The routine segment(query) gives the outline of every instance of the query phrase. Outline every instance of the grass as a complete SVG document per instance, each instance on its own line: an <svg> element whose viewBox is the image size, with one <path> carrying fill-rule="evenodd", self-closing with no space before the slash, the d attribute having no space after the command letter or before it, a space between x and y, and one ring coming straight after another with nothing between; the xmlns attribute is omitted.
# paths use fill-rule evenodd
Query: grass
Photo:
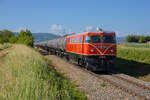
<svg viewBox="0 0 150 100"><path fill-rule="evenodd" d="M128 43L124 45L128 47L143 48L150 48L150 44L148 43Z"/></svg>
<svg viewBox="0 0 150 100"><path fill-rule="evenodd" d="M8 52L8 53L4 58L0 60L3 60L0 66L0 100L85 100L86 96L80 91L76 89L76 85L73 84L68 81L63 75L63 74L57 72L48 66L47 62L44 57L37 52L31 48L27 47L23 45L14 45Z"/></svg>
<svg viewBox="0 0 150 100"><path fill-rule="evenodd" d="M140 47L142 48L137 47L139 48L134 47L120 46L118 46L117 51L117 57L122 58L129 60L140 62L150 64L150 48L146 48Z"/></svg>
<svg viewBox="0 0 150 100"><path fill-rule="evenodd" d="M143 48L144 43L142 46L139 44L140 46L137 47L133 46L133 47L125 45L119 45L117 49L117 53L116 68L117 71L130 75L131 75L138 78L143 80L150 81L150 48L144 47ZM129 43L128 45L130 45ZM132 43L131 45L133 45Z"/></svg>
<svg viewBox="0 0 150 100"><path fill-rule="evenodd" d="M108 85L104 82L102 82L101 85L102 87L106 87Z"/></svg>
<svg viewBox="0 0 150 100"><path fill-rule="evenodd" d="M8 43L4 43L6 44L0 44L0 50L1 50L11 47L12 45Z"/></svg>

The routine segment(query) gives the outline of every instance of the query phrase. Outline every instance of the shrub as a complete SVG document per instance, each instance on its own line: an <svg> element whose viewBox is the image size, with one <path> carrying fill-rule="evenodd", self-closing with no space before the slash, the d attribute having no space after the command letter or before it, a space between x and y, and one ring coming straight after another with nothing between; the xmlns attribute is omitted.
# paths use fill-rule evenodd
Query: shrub
<svg viewBox="0 0 150 100"><path fill-rule="evenodd" d="M27 29L25 30L27 31L21 30L19 36L18 34L18 38L17 43L24 44L29 46L33 46L34 41L34 37L33 37L31 32Z"/></svg>
<svg viewBox="0 0 150 100"><path fill-rule="evenodd" d="M34 40L34 39L31 32L29 32L31 31L27 29L24 31L25 30L21 30L19 35L17 36L14 35L13 32L12 32L8 30L4 30L0 31L0 42L1 44L9 42L10 43L15 43L24 44L29 46L33 46Z"/></svg>
<svg viewBox="0 0 150 100"><path fill-rule="evenodd" d="M141 43L146 43L147 42L145 36L139 36L139 38L138 42Z"/></svg>
<svg viewBox="0 0 150 100"><path fill-rule="evenodd" d="M8 30L4 30L0 31L0 37L4 37L9 38L13 36L14 36L13 32L12 32Z"/></svg>
<svg viewBox="0 0 150 100"><path fill-rule="evenodd" d="M131 34L132 35L128 35L126 38L126 41L129 42L141 43L145 43L149 41L150 41L150 36L139 35L135 35Z"/></svg>
<svg viewBox="0 0 150 100"><path fill-rule="evenodd" d="M8 30L3 30L1 31L0 32L0 42L1 44L9 42L9 38L13 37L14 36L13 32L12 32Z"/></svg>
<svg viewBox="0 0 150 100"><path fill-rule="evenodd" d="M9 38L9 42L12 43L16 43L18 39L16 36L12 36L14 37Z"/></svg>
<svg viewBox="0 0 150 100"><path fill-rule="evenodd" d="M8 38L6 37L0 37L0 43L3 44L8 42Z"/></svg>
<svg viewBox="0 0 150 100"><path fill-rule="evenodd" d="M105 87L107 84L104 82L102 82L101 85L103 87Z"/></svg>
<svg viewBox="0 0 150 100"><path fill-rule="evenodd" d="M134 35L128 35L126 38L127 41L130 42L138 42L139 38L138 40L138 36Z"/></svg>

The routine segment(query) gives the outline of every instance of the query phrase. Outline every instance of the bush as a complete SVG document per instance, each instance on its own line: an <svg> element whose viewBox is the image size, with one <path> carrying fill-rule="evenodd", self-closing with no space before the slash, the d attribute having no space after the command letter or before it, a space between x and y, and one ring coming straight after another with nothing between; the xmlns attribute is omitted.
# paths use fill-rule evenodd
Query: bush
<svg viewBox="0 0 150 100"><path fill-rule="evenodd" d="M9 42L9 38L13 37L14 36L13 32L12 32L8 30L3 30L1 31L0 32L0 42L1 44Z"/></svg>
<svg viewBox="0 0 150 100"><path fill-rule="evenodd" d="M139 36L139 38L138 42L141 43L146 43L147 42L145 36Z"/></svg>
<svg viewBox="0 0 150 100"><path fill-rule="evenodd" d="M29 32L31 31L27 29L24 31L25 30L21 30L19 35L17 36L14 35L13 32L12 32L8 30L4 30L0 31L0 42L1 44L9 42L10 43L15 43L24 44L29 46L33 46L34 40L34 39L31 32Z"/></svg>
<svg viewBox="0 0 150 100"><path fill-rule="evenodd" d="M138 36L134 35L128 35L126 38L127 41L130 42L138 42L139 38L138 40Z"/></svg>
<svg viewBox="0 0 150 100"><path fill-rule="evenodd" d="M16 36L14 36L10 38L9 41L11 43L16 43L18 39Z"/></svg>
<svg viewBox="0 0 150 100"><path fill-rule="evenodd" d="M29 46L33 46L34 41L34 37L33 37L31 32L27 29L25 30L27 31L21 30L19 36L18 34L18 38L17 43L24 44Z"/></svg>
<svg viewBox="0 0 150 100"><path fill-rule="evenodd" d="M131 34L132 35L128 35L126 38L126 41L129 42L141 43L145 43L149 41L150 41L150 36L139 35L135 35Z"/></svg>
<svg viewBox="0 0 150 100"><path fill-rule="evenodd" d="M0 39L0 43L3 44L8 42L8 38L3 36L1 36Z"/></svg>
<svg viewBox="0 0 150 100"><path fill-rule="evenodd" d="M147 36L145 37L146 41L150 41L150 36Z"/></svg>
<svg viewBox="0 0 150 100"><path fill-rule="evenodd" d="M13 36L14 36L13 32L12 32L8 30L4 30L0 31L0 37L4 37L9 38Z"/></svg>

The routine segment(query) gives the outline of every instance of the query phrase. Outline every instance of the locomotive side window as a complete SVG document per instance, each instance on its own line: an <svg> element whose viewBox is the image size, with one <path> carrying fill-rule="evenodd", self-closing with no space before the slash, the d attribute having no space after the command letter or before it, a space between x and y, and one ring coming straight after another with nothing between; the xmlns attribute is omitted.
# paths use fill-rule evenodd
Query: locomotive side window
<svg viewBox="0 0 150 100"><path fill-rule="evenodd" d="M80 37L80 43L82 43L82 37Z"/></svg>
<svg viewBox="0 0 150 100"><path fill-rule="evenodd" d="M72 44L73 42L73 37L72 39Z"/></svg>
<svg viewBox="0 0 150 100"><path fill-rule="evenodd" d="M72 43L72 39L71 37L70 43Z"/></svg>
<svg viewBox="0 0 150 100"><path fill-rule="evenodd" d="M89 43L91 41L91 37L87 35L85 38L85 43Z"/></svg>
<svg viewBox="0 0 150 100"><path fill-rule="evenodd" d="M77 38L75 36L75 43L77 43Z"/></svg>
<svg viewBox="0 0 150 100"><path fill-rule="evenodd" d="M78 37L76 37L76 43L78 43Z"/></svg>
<svg viewBox="0 0 150 100"><path fill-rule="evenodd" d="M85 43L101 43L101 36L100 35L96 35L90 36L87 35L85 39Z"/></svg>
<svg viewBox="0 0 150 100"><path fill-rule="evenodd" d="M73 43L75 43L75 38L73 38Z"/></svg>
<svg viewBox="0 0 150 100"><path fill-rule="evenodd" d="M73 38L73 43L75 43L75 38Z"/></svg>
<svg viewBox="0 0 150 100"><path fill-rule="evenodd" d="M103 42L106 43L115 43L116 41L115 36L103 36Z"/></svg>
<svg viewBox="0 0 150 100"><path fill-rule="evenodd" d="M70 38L68 38L68 45L70 42Z"/></svg>
<svg viewBox="0 0 150 100"><path fill-rule="evenodd" d="M79 43L78 40L79 40L77 36L77 43Z"/></svg>

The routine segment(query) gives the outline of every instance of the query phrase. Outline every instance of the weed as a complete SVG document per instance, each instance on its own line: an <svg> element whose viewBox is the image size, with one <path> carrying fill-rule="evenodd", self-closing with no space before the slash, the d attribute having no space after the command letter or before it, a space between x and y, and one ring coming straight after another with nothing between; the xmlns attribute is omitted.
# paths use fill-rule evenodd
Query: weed
<svg viewBox="0 0 150 100"><path fill-rule="evenodd" d="M104 82L102 82L101 85L102 87L106 87L108 85Z"/></svg>
<svg viewBox="0 0 150 100"><path fill-rule="evenodd" d="M47 62L42 55L29 47L22 45L14 45L12 49L9 52L3 59L3 61L0 66L0 100L85 100L86 96L80 91L76 89L76 86L69 82L61 73L57 72L52 68L48 66Z"/></svg>

